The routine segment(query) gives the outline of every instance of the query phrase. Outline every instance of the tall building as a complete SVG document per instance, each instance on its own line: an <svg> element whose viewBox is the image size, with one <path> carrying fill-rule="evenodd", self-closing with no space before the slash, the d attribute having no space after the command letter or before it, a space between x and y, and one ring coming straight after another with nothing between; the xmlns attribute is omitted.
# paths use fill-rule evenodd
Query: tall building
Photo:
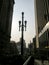
<svg viewBox="0 0 49 65"><path fill-rule="evenodd" d="M34 50L34 46L33 42L29 41L31 42L28 44L29 53L32 54L33 54Z"/></svg>
<svg viewBox="0 0 49 65"><path fill-rule="evenodd" d="M13 10L14 0L0 0L0 51L3 51L3 53L5 48L6 50L6 46L9 41L10 41L10 36L11 38L10 34L11 36L11 28L12 20Z"/></svg>
<svg viewBox="0 0 49 65"><path fill-rule="evenodd" d="M19 52L20 55L21 53L21 39L22 39L21 37L19 42L17 42L17 48ZM25 53L26 49L26 43L24 39L23 40L23 53Z"/></svg>
<svg viewBox="0 0 49 65"><path fill-rule="evenodd" d="M44 48L47 43L47 31L46 33L47 29L45 27L49 20L49 0L35 0L35 20L36 32L36 44L38 47L42 47L42 43ZM44 44L45 44L45 45L44 46Z"/></svg>

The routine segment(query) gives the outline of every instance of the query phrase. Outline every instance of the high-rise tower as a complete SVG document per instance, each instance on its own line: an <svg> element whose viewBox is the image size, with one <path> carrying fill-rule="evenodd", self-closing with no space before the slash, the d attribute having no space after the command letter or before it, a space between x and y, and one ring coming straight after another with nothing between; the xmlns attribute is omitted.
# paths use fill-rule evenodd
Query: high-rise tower
<svg viewBox="0 0 49 65"><path fill-rule="evenodd" d="M47 33L45 33L43 29L48 22L49 20L49 0L35 0L35 20L36 32L36 46L37 44L39 48L39 46L43 47L41 46L42 44L44 48L44 44L48 44L46 43L47 41L46 42L47 38ZM48 16L48 21L47 19Z"/></svg>
<svg viewBox="0 0 49 65"><path fill-rule="evenodd" d="M10 37L11 33L11 28L12 20L13 10L14 0L0 0L0 50L3 54L2 50L3 52L6 48L7 43L9 43L10 39L11 35Z"/></svg>

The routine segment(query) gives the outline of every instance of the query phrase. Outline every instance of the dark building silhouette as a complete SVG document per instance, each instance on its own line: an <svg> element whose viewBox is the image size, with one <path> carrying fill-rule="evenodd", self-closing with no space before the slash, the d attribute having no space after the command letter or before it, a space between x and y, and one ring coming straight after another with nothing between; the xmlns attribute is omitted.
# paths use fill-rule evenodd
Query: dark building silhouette
<svg viewBox="0 0 49 65"><path fill-rule="evenodd" d="M19 42L17 42L17 48L19 52L20 55L21 53L21 39L22 39L21 37ZM26 51L26 43L24 39L23 40L23 51L24 55Z"/></svg>
<svg viewBox="0 0 49 65"><path fill-rule="evenodd" d="M36 37L34 37L33 40L34 49L36 49Z"/></svg>
<svg viewBox="0 0 49 65"><path fill-rule="evenodd" d="M29 51L31 55L33 54L34 50L34 46L33 42L29 41L31 42L28 44Z"/></svg>
<svg viewBox="0 0 49 65"><path fill-rule="evenodd" d="M11 35L10 37L11 33L11 28L12 20L13 10L14 0L0 0L0 53L1 55L4 54L4 53L6 49L7 45L10 41Z"/></svg>

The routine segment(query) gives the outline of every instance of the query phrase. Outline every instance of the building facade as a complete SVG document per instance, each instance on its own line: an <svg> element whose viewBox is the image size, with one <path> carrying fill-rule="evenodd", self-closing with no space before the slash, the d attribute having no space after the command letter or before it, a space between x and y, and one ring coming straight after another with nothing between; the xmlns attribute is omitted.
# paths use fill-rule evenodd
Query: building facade
<svg viewBox="0 0 49 65"><path fill-rule="evenodd" d="M33 42L30 41L29 45L28 43L28 47L30 55L32 55L34 52L34 46Z"/></svg>
<svg viewBox="0 0 49 65"><path fill-rule="evenodd" d="M7 43L11 42L10 41L10 39L11 35L10 37L11 33L11 28L12 20L13 10L14 0L0 0L0 51L2 51L1 54L3 53L6 48Z"/></svg>
<svg viewBox="0 0 49 65"><path fill-rule="evenodd" d="M37 46L42 48L46 46L47 44L47 36L48 32L47 34L47 30L48 29L44 28L48 22L49 20L49 0L35 0L35 20L36 32L36 44ZM43 43L43 47L42 45ZM44 32L44 30L45 30L45 31ZM37 41L38 41L38 42L37 43ZM45 45L44 46L44 44L45 44Z"/></svg>

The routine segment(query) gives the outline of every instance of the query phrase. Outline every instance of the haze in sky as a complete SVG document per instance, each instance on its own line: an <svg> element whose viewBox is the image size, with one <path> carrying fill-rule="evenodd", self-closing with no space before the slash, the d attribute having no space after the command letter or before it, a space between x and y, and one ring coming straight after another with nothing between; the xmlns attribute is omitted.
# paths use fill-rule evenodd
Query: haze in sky
<svg viewBox="0 0 49 65"><path fill-rule="evenodd" d="M12 25L11 36L11 40L18 42L20 40L21 36L21 31L19 31L19 20L23 21L22 20L22 12L24 12L24 22L26 19L27 23L27 31L24 31L24 39L26 42L26 46L29 42L30 44L30 39L32 42L34 35L35 37L35 22L34 9L34 0L15 0L14 9L13 16Z"/></svg>

